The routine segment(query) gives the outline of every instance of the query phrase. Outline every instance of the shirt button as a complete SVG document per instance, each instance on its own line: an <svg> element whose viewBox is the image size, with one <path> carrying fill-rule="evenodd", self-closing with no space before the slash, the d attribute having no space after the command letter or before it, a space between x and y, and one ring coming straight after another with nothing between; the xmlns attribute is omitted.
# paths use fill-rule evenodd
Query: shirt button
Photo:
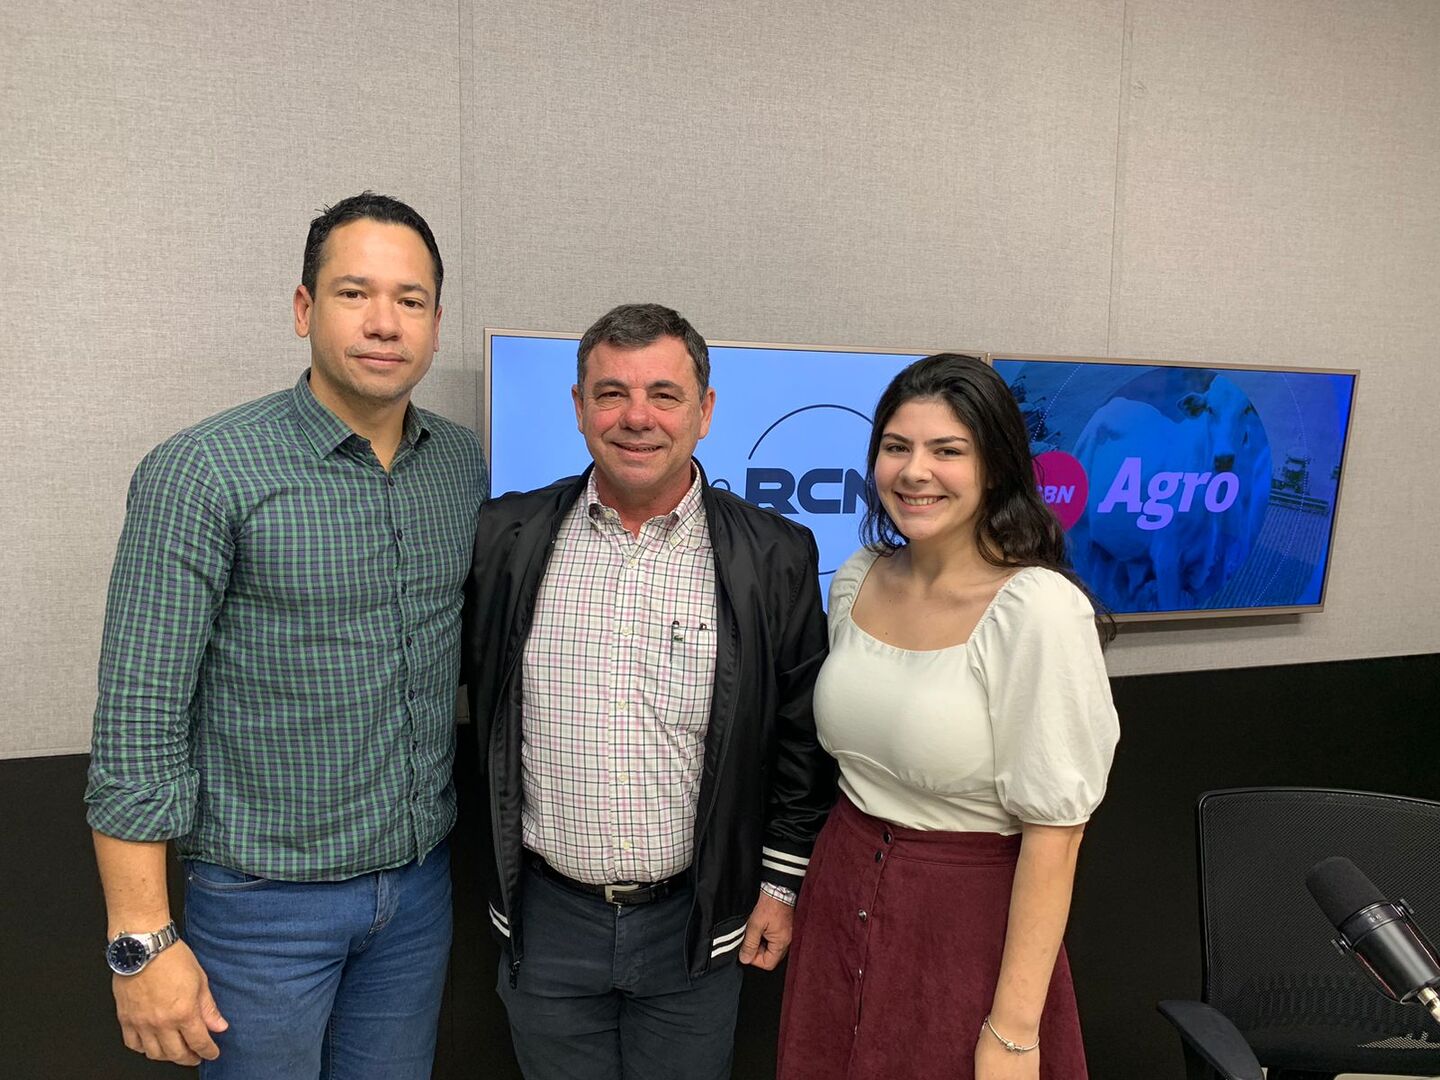
<svg viewBox="0 0 1440 1080"><path fill-rule="evenodd" d="M866 910L862 909L858 911L858 918L862 923L868 921L868 914Z"/></svg>
<svg viewBox="0 0 1440 1080"><path fill-rule="evenodd" d="M392 488L396 486L396 479L392 476L387 476L386 481L388 486Z"/></svg>
<svg viewBox="0 0 1440 1080"><path fill-rule="evenodd" d="M406 594L408 590L408 584L402 583L399 590L402 595Z"/></svg>
<svg viewBox="0 0 1440 1080"><path fill-rule="evenodd" d="M884 851L877 851L874 858L877 863L883 861L884 855Z"/></svg>
<svg viewBox="0 0 1440 1080"><path fill-rule="evenodd" d="M403 529L396 528L395 533L395 537L397 541L398 541L403 539Z"/></svg>
<svg viewBox="0 0 1440 1080"><path fill-rule="evenodd" d="M891 833L888 831L883 832L883 839L884 843L889 844L893 843L893 838Z"/></svg>
<svg viewBox="0 0 1440 1080"><path fill-rule="evenodd" d="M620 635L626 637L631 636L632 632L632 627L628 625L622 625L619 629Z"/></svg>
<svg viewBox="0 0 1440 1080"><path fill-rule="evenodd" d="M407 695L410 700L414 700L417 696L418 692L416 689L412 688L407 691Z"/></svg>
<svg viewBox="0 0 1440 1080"><path fill-rule="evenodd" d="M616 775L616 782L621 785L625 785L628 784L629 778L628 773L623 772Z"/></svg>
<svg viewBox="0 0 1440 1080"><path fill-rule="evenodd" d="M621 843L622 850L627 851L631 851L633 846L631 841L627 839L623 839Z"/></svg>
<svg viewBox="0 0 1440 1080"><path fill-rule="evenodd" d="M405 638L405 643L407 647L413 645L413 636L407 635Z"/></svg>

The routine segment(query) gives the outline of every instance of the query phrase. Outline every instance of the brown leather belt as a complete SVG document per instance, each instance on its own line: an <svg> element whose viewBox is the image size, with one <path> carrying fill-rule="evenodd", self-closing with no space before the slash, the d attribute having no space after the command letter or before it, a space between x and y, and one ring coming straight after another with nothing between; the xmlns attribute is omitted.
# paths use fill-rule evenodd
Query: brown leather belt
<svg viewBox="0 0 1440 1080"><path fill-rule="evenodd" d="M656 882L624 882L605 884L594 884L578 881L557 871L538 855L527 851L526 856L528 864L544 877L573 891L600 899L618 906L636 906L661 900L672 894L686 879L685 872Z"/></svg>

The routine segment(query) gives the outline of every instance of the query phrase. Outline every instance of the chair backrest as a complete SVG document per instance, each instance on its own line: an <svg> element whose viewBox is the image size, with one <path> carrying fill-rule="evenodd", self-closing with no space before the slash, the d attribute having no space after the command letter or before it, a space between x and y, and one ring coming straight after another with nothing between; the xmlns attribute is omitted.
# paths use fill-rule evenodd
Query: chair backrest
<svg viewBox="0 0 1440 1080"><path fill-rule="evenodd" d="M1366 874L1388 900L1406 899L1414 909L1416 922L1435 941L1440 941L1440 803L1388 795L1320 789L1261 788L1208 792L1198 803L1201 919L1205 968L1204 999L1236 1024L1267 1068L1339 1073L1359 1072L1430 1076L1440 1074L1440 1027L1419 1005L1399 1006L1382 996L1351 958L1339 955L1330 942L1337 934L1306 890L1305 877L1315 863L1329 856L1345 856Z"/></svg>

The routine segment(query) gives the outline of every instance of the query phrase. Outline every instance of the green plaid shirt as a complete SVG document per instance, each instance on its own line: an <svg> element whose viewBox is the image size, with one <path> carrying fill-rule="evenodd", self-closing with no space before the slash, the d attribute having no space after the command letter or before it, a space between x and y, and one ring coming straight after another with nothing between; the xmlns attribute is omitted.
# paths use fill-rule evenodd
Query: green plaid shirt
<svg viewBox="0 0 1440 1080"><path fill-rule="evenodd" d="M165 441L142 460L132 480L108 597L88 788L89 824L101 833L138 842L175 838L181 854L256 875L296 881L336 880L422 858L450 830L455 814L451 775L463 581L469 571L478 509L488 484L482 450L474 432L411 406L402 442L387 474L365 441L313 398L305 372L295 387L217 415Z"/></svg>

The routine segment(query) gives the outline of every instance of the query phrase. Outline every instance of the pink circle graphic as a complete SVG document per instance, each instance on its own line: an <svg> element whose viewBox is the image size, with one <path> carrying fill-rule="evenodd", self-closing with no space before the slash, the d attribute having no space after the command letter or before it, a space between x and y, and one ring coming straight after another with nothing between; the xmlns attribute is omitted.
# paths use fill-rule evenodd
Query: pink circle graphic
<svg viewBox="0 0 1440 1080"><path fill-rule="evenodd" d="M1079 460L1064 451L1052 450L1036 456L1033 463L1038 491L1067 531L1073 527L1085 511L1088 498L1088 478Z"/></svg>

